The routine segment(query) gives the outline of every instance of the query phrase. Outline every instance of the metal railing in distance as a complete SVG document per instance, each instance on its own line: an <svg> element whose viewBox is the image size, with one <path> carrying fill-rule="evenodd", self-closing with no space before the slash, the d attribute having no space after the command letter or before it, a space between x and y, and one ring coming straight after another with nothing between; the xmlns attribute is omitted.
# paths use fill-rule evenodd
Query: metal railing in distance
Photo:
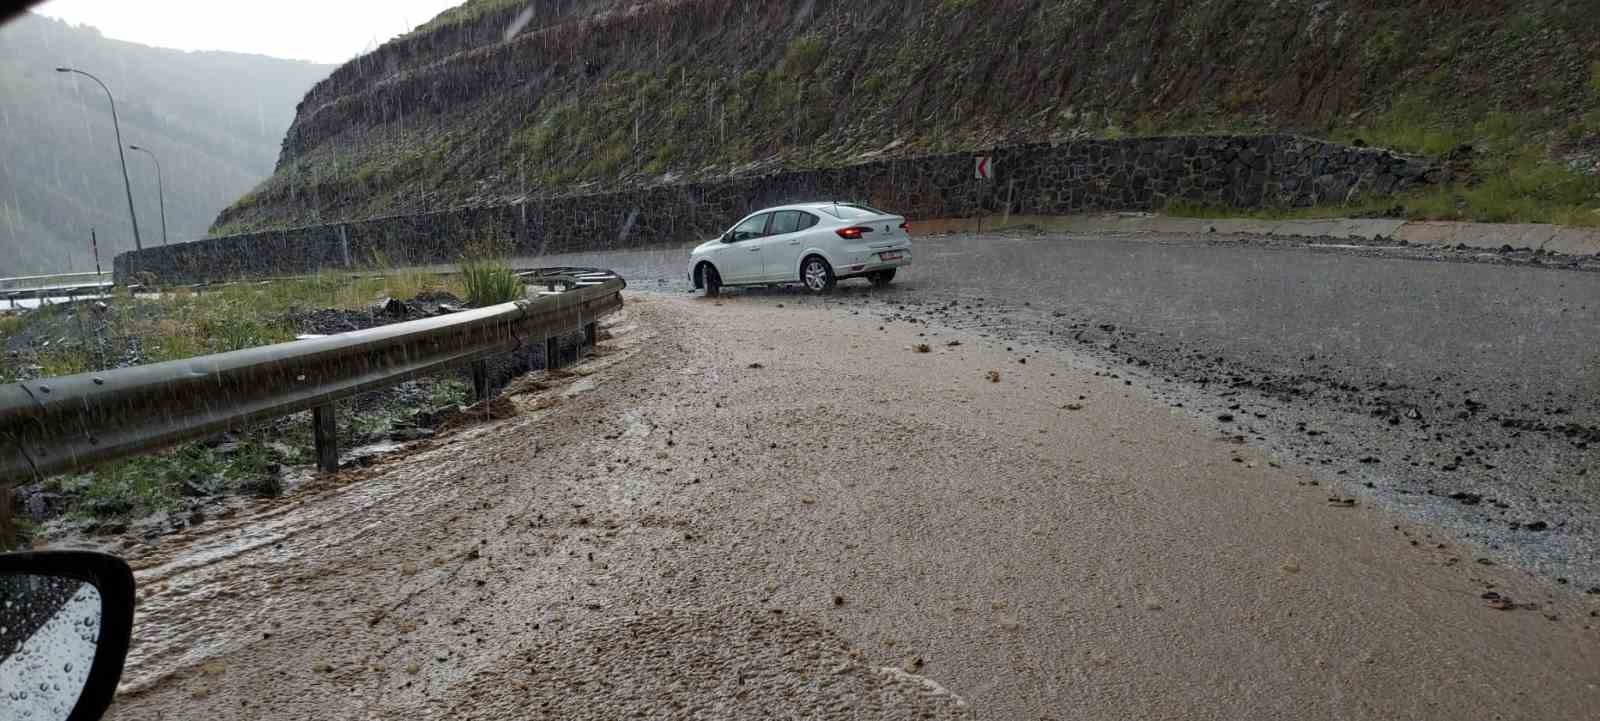
<svg viewBox="0 0 1600 721"><path fill-rule="evenodd" d="M561 269L538 277L569 289L536 298L369 329L149 365L0 385L0 485L84 468L309 409L313 410L319 468L337 469L337 450L333 443L332 402L452 366L470 365L479 399L487 395L485 357L543 343L549 364L559 336L580 333L592 341L597 319L621 307L622 278L604 271L605 282L581 286L577 276L595 269Z"/></svg>
<svg viewBox="0 0 1600 721"><path fill-rule="evenodd" d="M102 285L107 286L111 285L111 273L87 271L78 272L9 277L0 278L0 290L34 289L53 286L72 287Z"/></svg>

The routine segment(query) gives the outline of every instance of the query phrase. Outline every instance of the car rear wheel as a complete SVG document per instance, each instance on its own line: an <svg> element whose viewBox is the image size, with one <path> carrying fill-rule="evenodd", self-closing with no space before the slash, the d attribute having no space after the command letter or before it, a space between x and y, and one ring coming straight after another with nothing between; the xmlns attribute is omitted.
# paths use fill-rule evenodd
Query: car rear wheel
<svg viewBox="0 0 1600 721"><path fill-rule="evenodd" d="M706 297L715 297L719 296L722 285L719 274L714 266L707 264L702 267L702 283Z"/></svg>
<svg viewBox="0 0 1600 721"><path fill-rule="evenodd" d="M830 265L822 258L818 256L808 256L802 264L801 279L808 290L814 293L823 293L832 289L836 283L836 279Z"/></svg>
<svg viewBox="0 0 1600 721"><path fill-rule="evenodd" d="M895 277L897 269L892 268L873 272L867 275L870 284L874 286L881 287L889 285Z"/></svg>

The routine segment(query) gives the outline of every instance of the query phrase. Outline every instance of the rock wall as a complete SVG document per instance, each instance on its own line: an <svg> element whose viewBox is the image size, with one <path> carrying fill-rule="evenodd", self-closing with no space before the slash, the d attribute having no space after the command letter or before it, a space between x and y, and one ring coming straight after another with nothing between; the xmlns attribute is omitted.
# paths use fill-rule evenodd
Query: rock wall
<svg viewBox="0 0 1600 721"><path fill-rule="evenodd" d="M1347 147L1295 135L1146 138L1016 146L990 150L992 180L974 178L974 152L862 163L856 165L581 196L573 196L211 238L119 255L114 262L117 282L126 282L130 272L152 272L164 283L291 275L370 265L377 258L403 265L453 262L471 245L488 243L513 256L679 244L716 236L747 212L771 205L810 200L855 200L917 218L956 218L1006 211L1017 214L1056 215L1109 210L1154 210L1176 199L1245 208L1267 205L1294 206L1343 202L1359 195L1384 195L1439 179L1436 165L1381 149Z"/></svg>

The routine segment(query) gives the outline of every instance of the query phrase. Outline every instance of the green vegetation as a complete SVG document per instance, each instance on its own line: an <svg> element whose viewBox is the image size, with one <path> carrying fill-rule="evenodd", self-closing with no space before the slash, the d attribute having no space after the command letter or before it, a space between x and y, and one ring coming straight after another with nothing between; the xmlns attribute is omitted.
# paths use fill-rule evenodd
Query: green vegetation
<svg viewBox="0 0 1600 721"><path fill-rule="evenodd" d="M1282 219L1393 215L1397 208L1402 217L1419 220L1455 220L1485 222L1551 223L1600 227L1600 176L1577 172L1550 157L1545 143L1550 137L1526 116L1502 111L1488 111L1468 120L1446 114L1447 107L1429 96L1409 95L1398 97L1389 109L1363 125L1335 129L1328 134L1334 140L1347 143L1361 142L1406 152L1445 158L1460 148L1470 148L1470 177L1440 186L1417 189L1391 197L1360 197L1351 203L1301 208L1269 207L1245 210L1180 201L1171 203L1163 210L1169 215L1206 218L1239 217Z"/></svg>
<svg viewBox="0 0 1600 721"><path fill-rule="evenodd" d="M340 416L341 431L358 440L383 438L396 429L416 426L416 416L420 413L455 407L469 402L470 388L462 379L451 377L438 377L422 387L420 397L381 396L374 402L356 409L347 404Z"/></svg>
<svg viewBox="0 0 1600 721"><path fill-rule="evenodd" d="M68 510L69 517L102 519L140 517L154 512L179 510L183 496L206 496L245 491L259 495L277 495L282 490L274 475L275 467L281 463L304 461L300 453L281 444L268 444L258 439L227 445L188 444L167 452L133 458L101 466L92 472L53 479L51 484L71 498Z"/></svg>
<svg viewBox="0 0 1600 721"><path fill-rule="evenodd" d="M1387 208L1404 207L1406 218L1490 222L1554 223L1584 226L1600 226L1600 176L1579 173L1550 157L1543 139L1547 137L1527 116L1492 110L1472 120L1459 120L1445 114L1440 103L1418 96L1401 96L1389 110L1364 127L1337 129L1330 135L1343 143L1363 139L1367 144L1441 157L1465 146L1472 149L1470 181L1420 189L1392 198L1363 198L1356 207L1338 206L1291 211L1308 217L1379 212ZM1266 213L1283 212L1269 208Z"/></svg>
<svg viewBox="0 0 1600 721"><path fill-rule="evenodd" d="M512 268L501 259L485 257L467 257L462 260L459 266L466 299L471 306L482 307L525 298L525 286Z"/></svg>
<svg viewBox="0 0 1600 721"><path fill-rule="evenodd" d="M790 78L799 78L809 76L821 63L827 52L826 42L819 36L814 34L797 38L788 45L782 64L783 74Z"/></svg>
<svg viewBox="0 0 1600 721"><path fill-rule="evenodd" d="M1360 139L1371 145L1434 156L1441 156L1464 144L1470 143L1473 134L1470 127L1462 127L1436 115L1436 105L1422 96L1408 95L1396 99L1391 107L1370 124L1362 127L1335 130L1332 135L1335 140L1350 142ZM1495 127L1500 128L1504 124L1496 122Z"/></svg>
<svg viewBox="0 0 1600 721"><path fill-rule="evenodd" d="M433 19L412 31L408 36L424 34L445 26L473 21L486 14L511 7L528 5L527 0L469 0L461 5L445 10Z"/></svg>
<svg viewBox="0 0 1600 721"><path fill-rule="evenodd" d="M363 310L386 297L408 299L428 290L464 296L480 282L486 293L506 294L505 279L511 279L520 297L522 283L502 261L482 259L463 264L476 270L478 279L395 268L379 257L380 276L323 275L264 283L236 283L196 293L184 287L155 298L134 297L120 290L102 305L89 303L45 307L19 315L0 315L0 345L14 338L30 339L24 352L0 366L0 383L108 369L130 361L158 362L291 340L296 333L293 318L301 313L325 309ZM301 414L236 432L231 438L189 443L166 451L102 465L90 472L47 479L46 487L66 495L68 517L76 519L128 519L185 509L184 498L240 493L270 496L281 492L282 467L310 462L310 421ZM412 380L396 389L338 402L340 444L346 448L384 438L396 430L416 425L420 413L433 414L466 402L470 386L460 377L445 375Z"/></svg>
<svg viewBox="0 0 1600 721"><path fill-rule="evenodd" d="M754 11L684 28L669 21L686 8L652 2L619 14L578 6L540 7L529 32L549 28L549 44L520 43L514 53L545 53L546 71L441 104L423 91L429 74L468 71L472 62L498 63L511 57L494 32L479 35L480 47L462 53L463 34L444 31L420 55L394 54L406 79L380 88L355 82L339 100L413 87L406 119L312 129L254 198L242 200L219 219L218 229L242 230L508 201L523 197L608 191L676 176L679 182L726 177L727 173L848 164L891 146L893 155L912 156L1021 143L1193 133L1291 132L1440 155L1471 143L1474 181L1395 201L1421 217L1589 220L1584 181L1565 178L1564 158L1593 152L1600 129L1600 64L1588 49L1600 45L1600 30L1569 0L1532 0L1513 7L1477 3L1441 21L1436 7L1416 3L1352 7L1335 27L1304 8L1193 2L1178 10L1150 0L1121 3L1037 3L1002 14L975 0L930 0L919 22L903 22L901 5L870 1L819 6L807 29L776 37ZM419 32L510 10L511 0L479 0L445 13ZM589 22L594 32L573 36L550 22ZM1335 215L1360 208L1293 210ZM1287 45L1269 40L1289 35L1304 40ZM1135 84L1126 83L1130 66L1140 68ZM1193 73L1193 67L1223 68L1227 72Z"/></svg>

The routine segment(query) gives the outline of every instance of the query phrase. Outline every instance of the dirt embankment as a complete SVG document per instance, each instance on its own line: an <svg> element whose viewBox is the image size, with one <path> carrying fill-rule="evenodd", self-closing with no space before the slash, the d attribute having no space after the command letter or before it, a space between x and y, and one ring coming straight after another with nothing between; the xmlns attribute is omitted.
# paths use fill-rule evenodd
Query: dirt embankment
<svg viewBox="0 0 1600 721"><path fill-rule="evenodd" d="M715 301L635 297L599 355L544 389L516 396L520 416L427 442L415 453L328 478L300 494L163 544L135 560L142 592L134 648L115 719L320 717L613 718L636 712L714 717L817 716L1147 717L1578 718L1595 706L1599 600L1500 565L1481 565L1450 536L1330 494L1309 469L1276 459L1152 398L1145 387L1064 352L1039 352L970 333L876 318L860 304L772 294Z"/></svg>

